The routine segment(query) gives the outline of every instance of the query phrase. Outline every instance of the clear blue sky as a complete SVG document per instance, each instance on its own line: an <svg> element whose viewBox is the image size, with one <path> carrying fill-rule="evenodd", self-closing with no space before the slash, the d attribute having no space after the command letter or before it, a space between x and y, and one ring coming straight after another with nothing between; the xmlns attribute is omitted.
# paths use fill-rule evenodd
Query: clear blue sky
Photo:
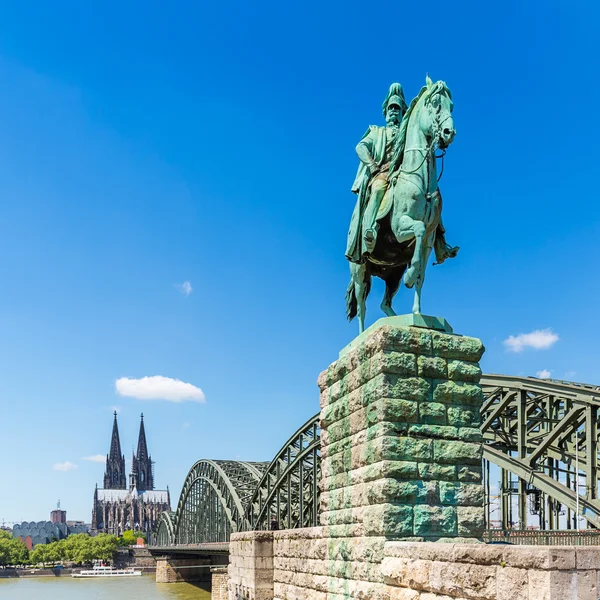
<svg viewBox="0 0 600 600"><path fill-rule="evenodd" d="M345 237L355 197L349 192L358 162L353 148L369 124L381 124L380 107L390 82L400 81L411 99L429 75L447 81L454 95L457 136L447 156L442 186L449 242L462 246L457 259L429 270L423 301L424 312L446 317L457 332L482 337L487 348L484 371L530 375L546 370L554 377L599 383L597 342L600 332L597 308L600 219L598 184L598 3L591 1L410 3L307 2L122 3L40 2L5 3L0 18L0 351L1 412L0 520L45 520L59 497L70 518L90 520L94 484L102 481L103 465L83 458L109 452L112 406L120 406L121 441L129 464L142 410L159 488L171 487L174 505L188 468L199 458L270 459L288 436L318 409L317 376L355 334L356 326L345 321L344 298L349 272L344 256ZM176 378L203 389L207 403L141 400L116 394L117 378ZM504 340L546 328L559 337L549 348L511 352ZM395 298L397 312L409 312L413 296L405 289ZM368 321L376 319L383 286L374 285ZM66 472L52 468L68 461L78 467ZM193 287L188 295L179 288L186 281Z"/></svg>

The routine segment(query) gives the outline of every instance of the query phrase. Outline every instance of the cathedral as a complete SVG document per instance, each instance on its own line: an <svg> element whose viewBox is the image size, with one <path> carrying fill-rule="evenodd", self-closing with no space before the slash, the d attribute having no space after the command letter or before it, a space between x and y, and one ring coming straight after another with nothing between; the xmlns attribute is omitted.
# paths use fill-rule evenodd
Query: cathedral
<svg viewBox="0 0 600 600"><path fill-rule="evenodd" d="M154 529L161 512L171 510L169 490L154 490L154 464L148 451L145 432L143 412L141 418L138 440L137 452L133 454L128 487L125 465L125 457L122 455L117 420L117 413L115 412L109 453L106 462L106 469L102 488L95 487L92 515L92 531L114 534L120 536L126 530L132 529L148 533Z"/></svg>

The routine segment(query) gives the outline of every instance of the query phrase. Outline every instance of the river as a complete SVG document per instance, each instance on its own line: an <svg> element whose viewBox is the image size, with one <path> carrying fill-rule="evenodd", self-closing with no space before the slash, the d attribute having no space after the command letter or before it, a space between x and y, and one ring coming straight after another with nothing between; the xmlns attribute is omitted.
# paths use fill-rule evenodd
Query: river
<svg viewBox="0 0 600 600"><path fill-rule="evenodd" d="M182 583L170 584L156 584L154 575L145 575L140 577L100 579L74 579L70 577L53 577L0 579L0 600L210 600L211 594L191 584Z"/></svg>

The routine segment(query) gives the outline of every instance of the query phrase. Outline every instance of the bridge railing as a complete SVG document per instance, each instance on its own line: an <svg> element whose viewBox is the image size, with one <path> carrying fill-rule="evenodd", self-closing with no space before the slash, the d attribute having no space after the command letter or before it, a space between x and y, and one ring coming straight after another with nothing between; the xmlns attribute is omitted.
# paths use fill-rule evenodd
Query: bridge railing
<svg viewBox="0 0 600 600"><path fill-rule="evenodd" d="M517 530L489 529L485 531L484 540L487 543L503 543L519 545L578 545L593 546L600 545L600 530L531 530Z"/></svg>

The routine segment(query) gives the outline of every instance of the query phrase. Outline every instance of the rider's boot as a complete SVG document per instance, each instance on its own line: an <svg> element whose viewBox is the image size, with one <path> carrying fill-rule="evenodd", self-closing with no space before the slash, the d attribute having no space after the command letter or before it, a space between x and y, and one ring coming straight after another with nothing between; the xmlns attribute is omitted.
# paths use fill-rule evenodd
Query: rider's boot
<svg viewBox="0 0 600 600"><path fill-rule="evenodd" d="M378 228L377 224L372 227L365 230L363 237L365 247L368 253L372 253L375 247L377 238L377 232Z"/></svg>

